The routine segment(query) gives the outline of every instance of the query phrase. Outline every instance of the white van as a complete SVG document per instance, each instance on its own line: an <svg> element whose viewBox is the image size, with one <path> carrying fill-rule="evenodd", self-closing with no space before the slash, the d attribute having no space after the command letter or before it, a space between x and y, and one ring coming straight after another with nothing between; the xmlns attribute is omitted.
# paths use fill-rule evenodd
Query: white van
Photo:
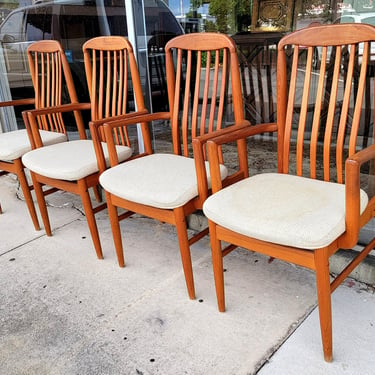
<svg viewBox="0 0 375 375"><path fill-rule="evenodd" d="M88 102L88 93L83 63L82 45L87 40L93 37L103 35L128 35L125 2L126 0L60 0L51 2L44 2L18 9L10 13L0 26L0 45L4 57L5 69L0 69L0 80L8 80L12 98L33 97L31 77L29 73L26 52L27 46L35 41L45 39L54 39L60 41L69 60L79 100ZM168 7L160 0L144 0L144 5L147 39L151 44L145 47L144 42L138 46L146 54L146 49L163 53L166 42L171 38L183 33L183 29ZM167 103L167 95L155 95L164 91L165 79L160 79L154 63L149 63L151 92L155 93L152 97L153 110L164 110Z"/></svg>

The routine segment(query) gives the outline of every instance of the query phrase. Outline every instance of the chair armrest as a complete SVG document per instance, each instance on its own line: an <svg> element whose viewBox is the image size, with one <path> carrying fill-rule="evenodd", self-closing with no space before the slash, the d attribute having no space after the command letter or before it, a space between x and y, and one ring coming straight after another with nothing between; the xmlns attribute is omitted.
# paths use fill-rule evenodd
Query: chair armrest
<svg viewBox="0 0 375 375"><path fill-rule="evenodd" d="M245 129L246 129L251 126L250 122L246 120L244 120L240 122L232 125L228 127L211 132L197 137L193 139L193 143L199 143L200 145L204 145L208 141L219 136L224 135L231 134L234 130Z"/></svg>
<svg viewBox="0 0 375 375"><path fill-rule="evenodd" d="M65 129L64 124L61 124L55 121L55 116L48 117L48 115L60 114L62 113L73 112L77 125L78 132L81 139L85 139L87 138L82 118L80 111L84 110L88 110L92 107L90 103L70 103L56 106L24 111L22 114L29 137L33 148L43 146L39 132L40 126L40 121L37 120L38 117L44 117L46 120L43 126L47 130L63 132L65 133ZM48 124L46 122L49 117Z"/></svg>
<svg viewBox="0 0 375 375"><path fill-rule="evenodd" d="M148 123L153 121L160 120L170 120L170 112L158 112L154 113L149 113L138 115L131 116L125 119L121 119L108 122L104 123L104 129L105 139L107 143L111 167L119 163L115 146L115 140L114 133L117 128L121 128L126 127L133 125L140 124L145 148L145 154L152 154L152 146L151 139L148 126Z"/></svg>
<svg viewBox="0 0 375 375"><path fill-rule="evenodd" d="M248 176L248 162L247 155L246 138L259 134L277 131L277 123L271 123L251 125L248 121L243 122L211 133L194 139L193 144L194 157L196 161L197 174L198 180L200 185L204 186L206 180L204 164L204 145L207 144L207 151L210 169L212 192L214 193L226 186L242 179ZM224 181L221 180L220 169L220 165L223 161L222 159L221 146L224 144L237 141L237 147L239 166L239 170L231 175Z"/></svg>
<svg viewBox="0 0 375 375"><path fill-rule="evenodd" d="M339 245L344 248L351 248L357 243L358 239L359 231L361 227L360 200L360 169L363 164L372 160L375 160L375 145L372 145L354 154L345 161L345 182L346 198L345 196L346 204L346 229L345 236L342 237ZM373 215L373 211L375 207L375 198L373 197L370 201L366 209L362 215L365 215L364 222L367 222Z"/></svg>
<svg viewBox="0 0 375 375"><path fill-rule="evenodd" d="M273 132L277 131L277 123L265 123L263 124L252 125L242 126L233 126L229 128L223 129L229 131L225 132L218 131L214 136L207 140L207 142L213 142L218 145L229 143L243 139L245 139L252 136L269 132Z"/></svg>
<svg viewBox="0 0 375 375"><path fill-rule="evenodd" d="M33 105L35 103L35 99L33 98L26 98L24 99L19 99L8 101L4 101L0 102L0 107L17 106Z"/></svg>
<svg viewBox="0 0 375 375"><path fill-rule="evenodd" d="M149 110L145 109L145 110L134 112L108 118L104 118L99 120L90 121L89 125L91 137L93 141L95 151L98 163L98 166L101 173L107 168L104 155L102 144L101 142L105 141L104 128L105 123L114 121L118 121L136 117L147 114ZM127 131L124 135L126 145L130 146L130 140L129 142Z"/></svg>
<svg viewBox="0 0 375 375"><path fill-rule="evenodd" d="M91 127L91 123L95 128L98 128L102 126L106 123L122 120L139 116L143 115L148 114L148 111L149 110L145 109L141 111L131 112L122 115L114 116L97 120L91 120L89 124Z"/></svg>
<svg viewBox="0 0 375 375"><path fill-rule="evenodd" d="M89 103L67 103L69 104L65 104L43 108L30 110L26 111L28 113L32 116L35 117L43 115L51 114L56 113L60 113L76 111L87 110L91 109L91 104Z"/></svg>

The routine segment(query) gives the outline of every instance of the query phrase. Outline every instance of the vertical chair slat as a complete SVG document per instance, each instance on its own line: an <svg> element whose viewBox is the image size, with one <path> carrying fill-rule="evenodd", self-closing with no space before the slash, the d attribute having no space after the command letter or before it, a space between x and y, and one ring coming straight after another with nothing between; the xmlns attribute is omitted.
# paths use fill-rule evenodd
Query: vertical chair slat
<svg viewBox="0 0 375 375"><path fill-rule="evenodd" d="M119 62L120 60L119 69L119 93L122 93L119 97L117 109L117 114L125 113L126 111L127 89L127 76L128 78L126 59L127 61L127 53L125 52L120 52Z"/></svg>
<svg viewBox="0 0 375 375"><path fill-rule="evenodd" d="M41 55L41 82L40 86L41 104L40 102L41 107L46 107L50 104L49 103L48 99L45 94L46 80L46 73L47 75L46 68L46 63L45 61L46 59L44 55ZM43 123L43 130L48 130L48 122L45 115L42 119Z"/></svg>
<svg viewBox="0 0 375 375"><path fill-rule="evenodd" d="M59 82L59 101L61 105L62 98L61 97L63 81L62 83L63 72L62 63L61 57L60 59L57 53L56 55L58 58L58 77L60 77ZM65 132L65 129L63 119L61 114L59 114L59 128L61 132ZM70 98L69 96L69 100L76 100L76 98ZM68 85L70 83L66 82L64 82ZM68 94L69 92L69 87L68 89Z"/></svg>
<svg viewBox="0 0 375 375"><path fill-rule="evenodd" d="M98 114L93 111L98 108L98 98L95 94L97 91L97 80L95 79L91 79L91 84L89 84L89 88L91 88L90 95L92 101L91 112L91 117L93 118L97 118ZM92 75L93 77L97 77L98 72L97 71L97 55L96 50L92 50Z"/></svg>
<svg viewBox="0 0 375 375"><path fill-rule="evenodd" d="M355 105L354 109L352 129L351 130L349 144L349 156L353 155L356 151L356 146L359 127L360 117L361 117L362 105L366 81L367 76L366 75L367 67L369 56L369 42L364 42L364 46L362 58L358 88ZM361 99L357 99L358 97Z"/></svg>
<svg viewBox="0 0 375 375"><path fill-rule="evenodd" d="M201 109L200 133L200 136L204 134L205 127L207 115L207 110L209 94L209 86L211 73L210 69L211 65L211 51L207 51L206 54L206 71L204 77L204 82L203 95Z"/></svg>
<svg viewBox="0 0 375 375"><path fill-rule="evenodd" d="M175 82L168 82L168 90L169 102L174 104L170 110L172 113L172 124L177 124L179 120L180 102L180 97L182 81L182 51L179 49L177 52L176 71ZM173 151L177 154L181 154L180 130L178 126L172 126L172 137L174 141L173 144ZM166 60L166 64L167 76L173 77L173 61L170 55ZM175 86L174 93L171 93L174 86ZM175 97L171 97L172 94ZM172 84L175 83L175 85Z"/></svg>
<svg viewBox="0 0 375 375"><path fill-rule="evenodd" d="M210 110L209 120L208 125L208 132L210 132L214 129L215 115L217 104L216 106L217 98L218 82L219 72L220 66L219 51L216 51L215 54L214 72L213 76L211 101ZM219 97L219 103L224 99ZM220 120L220 110L217 116Z"/></svg>
<svg viewBox="0 0 375 375"><path fill-rule="evenodd" d="M118 62L121 56L121 54L114 51L113 56L113 62L112 83L112 88L110 92L111 96L111 115L115 115L117 114L116 109L117 107L117 103L120 99L117 94L118 86L118 80L117 82L118 74Z"/></svg>
<svg viewBox="0 0 375 375"><path fill-rule="evenodd" d="M99 69L100 67L99 76L99 85L98 90L99 88L98 107L98 115L99 119L104 117L103 108L103 103L104 97L103 99L104 85L104 72L106 68L105 65L104 60L105 60L103 51L100 51L100 64Z"/></svg>
<svg viewBox="0 0 375 375"><path fill-rule="evenodd" d="M320 127L320 123L322 110L322 106L324 98L325 81L327 72L326 68L327 54L327 48L326 46L322 48L322 54L317 91L315 103L314 113L311 133L310 152L310 178L316 178L317 147L318 140Z"/></svg>
<svg viewBox="0 0 375 375"><path fill-rule="evenodd" d="M290 75L290 84L288 96L288 105L286 111L285 127L284 136L284 143L283 147L284 149L283 156L284 154L283 167L283 172L286 173L290 170L289 169L290 141L292 128L293 115L294 111L296 88L298 68L299 47L295 46L293 53L293 57L292 68Z"/></svg>
<svg viewBox="0 0 375 375"><path fill-rule="evenodd" d="M201 57L201 51L198 51L197 56L197 67L193 100L191 122L191 126L192 136L195 137L197 136L198 118L199 96L200 89L201 73L201 62L202 64Z"/></svg>
<svg viewBox="0 0 375 375"><path fill-rule="evenodd" d="M123 113L126 112L127 108L128 88L128 82L127 78L129 74L129 68L127 63L126 65L126 61L128 61L128 54L126 50L124 53L124 68L122 68L123 72L122 76L123 78L121 81L122 84L123 82ZM136 103L137 102L137 98L135 98Z"/></svg>
<svg viewBox="0 0 375 375"><path fill-rule="evenodd" d="M296 163L297 171L297 175L302 176L303 170L303 150L306 124L310 92L311 78L312 70L313 48L309 47L308 49L306 65L305 77L304 84L304 89L302 95L300 114L298 129L297 138Z"/></svg>
<svg viewBox="0 0 375 375"><path fill-rule="evenodd" d="M327 120L325 126L324 142L323 151L323 159L324 181L330 181L330 159L331 149L332 135L334 123L338 90L340 74L341 64L341 46L337 46L335 55L334 68L332 78L332 86L330 94L329 106L327 116Z"/></svg>
<svg viewBox="0 0 375 375"><path fill-rule="evenodd" d="M338 128L336 143L336 160L337 182L343 183L343 169L344 157L343 153L344 151L346 130L347 126L350 101L354 68L355 58L355 47L353 44L350 49L350 54L349 61L346 78L341 114L340 115L340 122Z"/></svg>
<svg viewBox="0 0 375 375"><path fill-rule="evenodd" d="M189 49L186 67L186 78L184 95L183 104L183 108L182 125L181 123L182 129L182 133L183 153L186 156L188 156L188 141L187 143L188 136L189 106L190 87L192 67L192 53Z"/></svg>
<svg viewBox="0 0 375 375"><path fill-rule="evenodd" d="M53 61L51 61L51 55L50 53L46 53L45 65L46 75L45 86L43 89L43 95L45 96L46 100L46 106L49 107L55 105L54 100L54 93L56 90L55 82L53 74L53 65L52 67ZM54 126L53 125L53 115L49 114L48 113L47 118L48 120L46 125L49 131L49 129L53 130ZM51 91L51 87L52 85L52 89Z"/></svg>
<svg viewBox="0 0 375 375"><path fill-rule="evenodd" d="M106 69L105 71L107 72L106 77L106 88L104 100L104 110L103 108L104 117L110 117L111 95L110 96L111 90L111 83L112 69L111 52L107 50L106 57Z"/></svg>
<svg viewBox="0 0 375 375"><path fill-rule="evenodd" d="M219 102L218 112L217 119L216 129L221 129L224 111L225 100L227 99L227 95L225 95L226 87L226 79L222 79L221 82ZM222 72L222 77L227 77L228 71L228 51L225 49L223 52ZM235 79L233 78L231 77L231 79ZM235 100L235 98L232 99Z"/></svg>

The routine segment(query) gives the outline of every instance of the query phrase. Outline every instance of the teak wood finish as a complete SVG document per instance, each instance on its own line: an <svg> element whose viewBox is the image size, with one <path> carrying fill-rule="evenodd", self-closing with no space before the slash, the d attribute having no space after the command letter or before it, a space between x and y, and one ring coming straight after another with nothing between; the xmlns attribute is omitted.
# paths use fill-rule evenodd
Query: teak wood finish
<svg viewBox="0 0 375 375"><path fill-rule="evenodd" d="M33 180L43 221L47 235L52 235L48 213L42 189L42 184L79 195L82 201L85 214L98 259L102 259L103 255L95 214L106 208L106 203L102 203L93 208L89 193L89 188L93 188L97 201L101 202L101 198L98 190L100 173L107 167L101 142L101 127L106 119L133 116L133 113L127 113L127 89L125 77L129 74L134 81L133 88L140 113L145 113L138 71L131 45L125 37L108 37L99 37L86 42L83 48L90 98L90 103L78 103L68 63L64 52L59 44L53 41L41 44L35 43L28 49L29 59L33 79L39 90L47 94L43 99L49 108L40 111L34 110L26 113L37 148L42 147L37 125L41 122L49 129L66 133L65 127L62 116L63 112L74 112L80 140L86 140L86 133L80 111L85 110L91 110L91 117L90 128L98 166L98 172L90 174L76 181L52 178L33 172L31 173ZM61 74L63 70L65 74L65 82L70 94L71 105L60 105L60 98L55 98L62 86ZM50 78L39 80L41 75L39 69L47 70ZM120 133L124 136L123 144L130 147L129 140L126 133ZM90 52L94 50L102 50L94 53L94 59L91 66ZM49 82L54 82L55 89L48 89ZM100 83L96 84L98 79Z"/></svg>
<svg viewBox="0 0 375 375"><path fill-rule="evenodd" d="M158 120L168 120L171 126L174 155L181 155L187 158L192 155L191 144L191 139L199 135L209 134L222 127L223 120L225 113L225 101L229 91L232 96L235 126L248 122L244 120L240 78L235 44L230 38L222 34L203 33L175 37L167 43L165 50L166 56L166 71L169 105L169 112L160 112L138 117L138 122L142 123ZM188 239L186 219L188 215L202 208L203 203L209 193L204 158L202 152L202 161L196 163L197 187L197 195L181 206L167 209L139 203L129 200L106 191L106 195L109 213L118 260L120 266L125 266L119 220L117 209L121 208L150 217L175 226L176 228L188 294L191 299L195 299L195 291L190 250L190 246L208 233L208 228ZM105 133L111 158L111 166L116 167L118 163L113 142L114 137L113 132L120 126L125 125L121 120L105 124ZM151 154L151 145L148 137L145 143L146 153ZM142 157L144 165L153 162L150 155ZM153 187L150 183L148 195L153 196ZM166 168L163 174L167 175L171 172ZM142 176L144 172L141 168L138 176ZM228 86L228 78L231 77L231 85ZM128 125L135 121L127 121ZM129 164L125 162L124 167Z"/></svg>
<svg viewBox="0 0 375 375"><path fill-rule="evenodd" d="M149 113L145 106L142 88L137 64L132 46L128 39L120 36L104 36L93 38L84 43L83 48L85 70L91 103L91 115L90 130L97 156L100 173L109 167L104 158L102 142L106 142L103 126L109 120L123 120L127 118ZM117 127L113 141L115 145L121 145L131 147L127 125ZM141 124L142 136L145 140L146 145L151 143L147 125ZM131 101L135 106L135 111L128 107ZM141 154L134 157L143 156Z"/></svg>
<svg viewBox="0 0 375 375"><path fill-rule="evenodd" d="M331 294L375 246L374 238L334 280L330 281L329 264L329 257L340 249L350 249L357 244L360 229L374 217L375 202L374 197L370 199L364 211L360 214L360 169L363 164L375 160L375 144L359 151L357 142L370 48L370 42L375 39L375 28L368 25L349 24L351 25L332 25L303 29L285 36L278 44L277 83L277 123L268 124L269 130L273 129L277 133L278 151L278 172L282 174L292 173L297 175L345 184L345 232L327 246L313 250L282 245L250 237L209 220L214 273L218 305L220 311L225 311L223 258L238 246L305 267L315 271L323 351L325 361L332 361L332 335ZM207 142L212 182L213 193L219 192L223 187L219 177L218 166L220 160L218 154L220 146L225 143L255 135L262 131L262 126L257 125L249 127L245 126L229 133L214 137ZM311 124L311 133L307 132L307 117L311 78L314 73L312 69L313 49L316 45L322 47L322 57L315 97L315 108ZM320 122L321 105L325 89L324 82L327 66L327 52L335 49L335 58L331 85L330 100L325 123ZM297 74L302 71L306 72L302 81L302 101L299 109L300 115L297 124L292 120L298 83ZM348 53L349 61L345 73L344 86L339 90L342 54ZM354 67L359 63L360 68L357 93L351 93ZM288 67L287 60L291 46L293 51L290 75L287 74ZM362 62L358 58L358 43L364 43ZM247 172L247 156L244 151L240 156L245 167L243 174ZM302 69L299 59L307 48L307 58ZM336 106L336 99L342 93L342 104L338 114ZM319 156L323 158L321 175L318 165ZM221 241L229 243L229 247L222 249ZM349 108L353 108L351 119L349 117ZM295 142L295 153L290 147ZM195 140L196 146L199 150L199 140ZM306 165L306 152L310 161ZM267 195L261 198L267 201ZM275 186L275 193L279 189Z"/></svg>
<svg viewBox="0 0 375 375"><path fill-rule="evenodd" d="M30 186L27 180L22 162L21 157L11 160L0 160L0 176L5 174L11 173L16 175L20 184L30 216L32 220L35 230L40 230L39 220L38 219L31 192L33 189L33 185ZM35 98L26 98L28 99L23 99L0 102L0 108L21 106L35 105ZM2 209L0 204L0 214L2 213Z"/></svg>
<svg viewBox="0 0 375 375"><path fill-rule="evenodd" d="M36 110L23 112L23 117L33 149L43 147L43 143L39 131L41 129L61 133L67 135L67 133L62 113L65 112L73 112L76 125L80 139L87 139L82 117L80 110L83 108L79 105L69 65L61 45L56 41L52 40L50 41L38 41L29 46L27 50L28 60L31 75L36 95ZM45 230L48 236L52 235L46 204L44 196L54 192L59 189L68 190L67 186L63 181L58 183L34 172L30 171ZM68 93L70 103L63 103L63 96L64 84ZM42 190L45 184L51 187L47 190Z"/></svg>

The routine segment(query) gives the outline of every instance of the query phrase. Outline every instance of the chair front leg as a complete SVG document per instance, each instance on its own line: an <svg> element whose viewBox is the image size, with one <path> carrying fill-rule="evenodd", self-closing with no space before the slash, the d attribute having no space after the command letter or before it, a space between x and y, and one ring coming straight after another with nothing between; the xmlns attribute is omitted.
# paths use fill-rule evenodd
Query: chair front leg
<svg viewBox="0 0 375 375"><path fill-rule="evenodd" d="M100 240L99 234L95 217L95 213L94 213L88 189L86 182L83 180L79 180L78 183L79 194L80 194L86 218L89 228L96 253L98 259L103 259L103 255Z"/></svg>
<svg viewBox="0 0 375 375"><path fill-rule="evenodd" d="M216 224L208 219L211 246L213 267L214 276L216 293L217 298L218 308L220 312L225 312L225 300L224 283L223 260L223 256L221 246L221 241L217 239L216 232Z"/></svg>
<svg viewBox="0 0 375 375"><path fill-rule="evenodd" d="M185 279L189 297L191 299L195 299L195 291L193 275L190 247L188 238L187 229L186 219L183 207L179 207L174 210L176 227L179 244L182 263L185 276Z"/></svg>
<svg viewBox="0 0 375 375"><path fill-rule="evenodd" d="M314 251L315 259L317 292L320 321L321 334L324 357L325 361L330 362L332 361L332 322L331 299L330 277L329 270L329 261L328 252L326 248Z"/></svg>
<svg viewBox="0 0 375 375"><path fill-rule="evenodd" d="M43 186L38 180L37 176L34 172L30 171L30 173L32 180L33 185L37 200L39 209L47 236L52 236L52 234L48 212L46 203L45 198L42 187Z"/></svg>
<svg viewBox="0 0 375 375"><path fill-rule="evenodd" d="M119 267L125 267L125 263L124 259L123 248L121 233L118 214L117 207L113 205L111 199L111 195L109 192L105 191L106 198L108 211L113 237L114 244L117 256Z"/></svg>
<svg viewBox="0 0 375 375"><path fill-rule="evenodd" d="M15 159L14 162L17 172L17 177L19 181L25 200L28 209L34 226L35 230L39 231L40 227L35 207L29 186L22 163L21 159Z"/></svg>

